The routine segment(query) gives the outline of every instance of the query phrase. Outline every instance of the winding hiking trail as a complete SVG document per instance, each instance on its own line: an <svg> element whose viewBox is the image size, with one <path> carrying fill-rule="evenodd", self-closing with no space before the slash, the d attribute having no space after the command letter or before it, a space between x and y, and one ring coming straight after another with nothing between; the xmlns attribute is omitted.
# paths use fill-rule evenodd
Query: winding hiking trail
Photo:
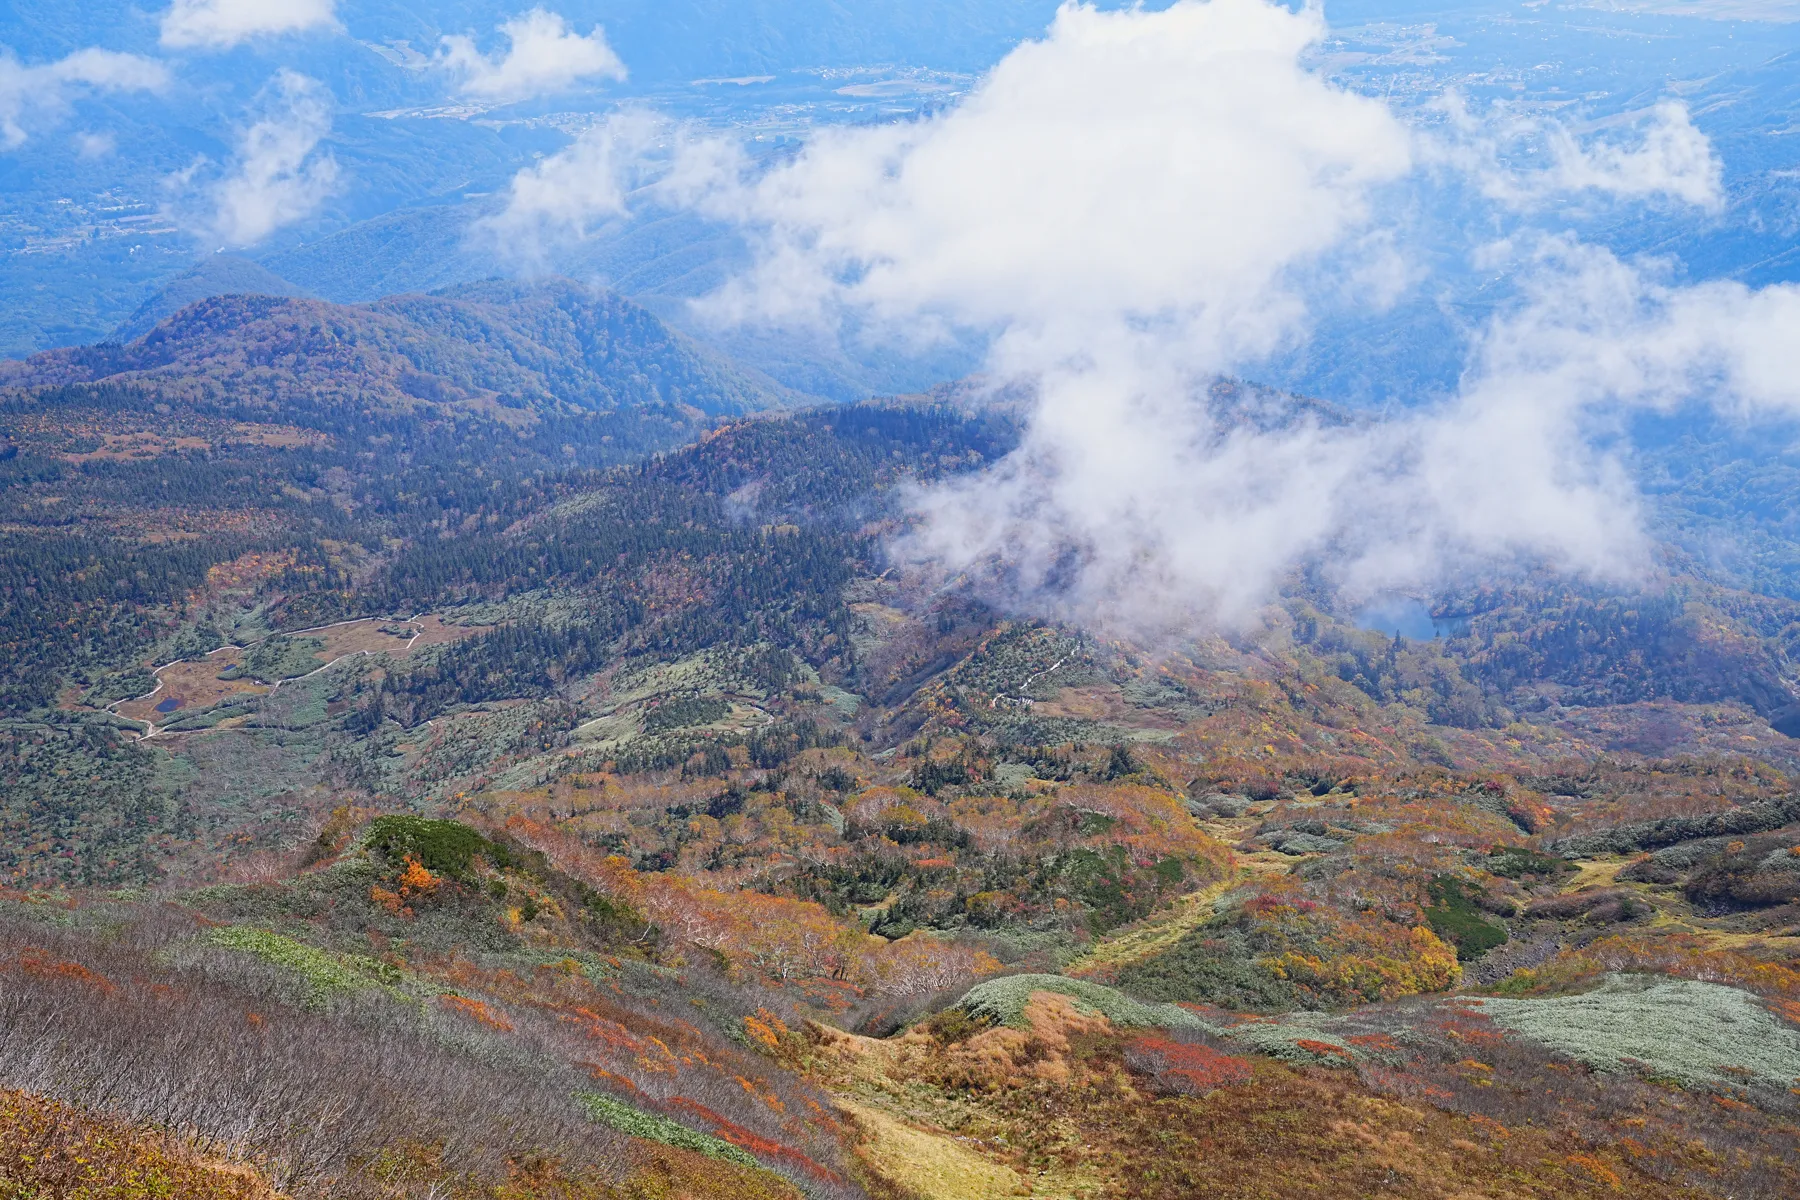
<svg viewBox="0 0 1800 1200"><path fill-rule="evenodd" d="M1035 680L1053 673L1067 663L1079 651L1071 651L1050 667L1028 676L1018 689L1019 695L1013 698L998 694L990 700L990 709L995 709L1001 699L1007 699L1009 703L1015 703L1030 706L1036 702L1026 695Z"/></svg>

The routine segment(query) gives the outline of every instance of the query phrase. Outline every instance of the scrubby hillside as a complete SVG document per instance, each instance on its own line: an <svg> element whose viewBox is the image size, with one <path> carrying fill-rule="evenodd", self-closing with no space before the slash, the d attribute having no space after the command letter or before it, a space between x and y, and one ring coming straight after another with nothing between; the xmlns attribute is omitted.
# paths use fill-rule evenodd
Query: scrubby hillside
<svg viewBox="0 0 1800 1200"><path fill-rule="evenodd" d="M108 1160L222 1194L314 1196L1190 1196L1250 1188L1265 1196L1792 1196L1800 1130L1800 754L1788 728L1800 614L1778 588L1681 565L1625 596L1542 577L1416 601L1434 639L1381 633L1303 578L1250 631L1143 647L993 609L978 590L888 558L911 488L992 464L1016 444L1012 420L930 400L795 410L719 422L652 397L651 326L570 290L486 287L353 309L339 349L215 368L141 341L126 376L7 393L0 800L0 1113L48 1147L109 1138ZM1305 402L1223 386L1212 399L1246 421L1287 421ZM0 1162L0 1180L47 1189L56 1152ZM500 378L541 380L546 395L501 405ZM460 384L431 398L404 392L405 370ZM212 393L226 377L277 382Z"/></svg>

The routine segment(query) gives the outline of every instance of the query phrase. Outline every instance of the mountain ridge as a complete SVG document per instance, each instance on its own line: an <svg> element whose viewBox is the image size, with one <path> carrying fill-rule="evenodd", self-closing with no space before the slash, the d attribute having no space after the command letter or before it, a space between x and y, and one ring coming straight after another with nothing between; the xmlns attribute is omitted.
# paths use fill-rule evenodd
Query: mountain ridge
<svg viewBox="0 0 1800 1200"><path fill-rule="evenodd" d="M391 413L429 408L529 412L564 406L598 412L665 403L714 418L792 404L798 397L767 379L728 363L624 298L563 279L531 284L485 282L351 306L291 296L233 295L207 297L178 311L133 342L53 350L0 364L0 390L115 383L151 388L166 400L193 402L230 395L239 402L276 410L295 398Z"/></svg>

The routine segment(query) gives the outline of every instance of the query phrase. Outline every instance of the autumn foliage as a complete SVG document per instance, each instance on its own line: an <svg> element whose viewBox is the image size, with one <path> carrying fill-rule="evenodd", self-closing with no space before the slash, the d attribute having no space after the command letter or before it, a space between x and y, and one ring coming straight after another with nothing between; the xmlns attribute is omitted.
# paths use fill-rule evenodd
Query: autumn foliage
<svg viewBox="0 0 1800 1200"><path fill-rule="evenodd" d="M105 1120L55 1101L17 1091L0 1091L0 1197L68 1197L83 1200L149 1200L156 1197L180 1197L184 1200L275 1200L275 1190L257 1173L242 1166L205 1159L150 1130Z"/></svg>
<svg viewBox="0 0 1800 1200"><path fill-rule="evenodd" d="M1126 1045L1124 1052L1125 1063L1146 1075L1155 1086L1173 1094L1203 1096L1217 1089L1246 1083L1252 1078L1252 1066L1247 1060L1222 1053L1203 1043L1175 1041L1165 1036L1146 1035L1134 1039Z"/></svg>

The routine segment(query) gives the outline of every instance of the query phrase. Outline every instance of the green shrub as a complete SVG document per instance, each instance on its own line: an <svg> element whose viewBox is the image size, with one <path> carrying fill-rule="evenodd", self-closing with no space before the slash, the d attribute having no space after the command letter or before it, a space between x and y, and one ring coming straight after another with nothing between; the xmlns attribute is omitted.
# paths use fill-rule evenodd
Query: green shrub
<svg viewBox="0 0 1800 1200"><path fill-rule="evenodd" d="M1459 960L1472 961L1509 940L1506 928L1484 919L1476 901L1480 892L1453 876L1438 876L1428 886L1428 893L1434 904L1423 911L1433 932L1456 946Z"/></svg>
<svg viewBox="0 0 1800 1200"><path fill-rule="evenodd" d="M699 1153L753 1168L760 1168L761 1164L745 1151L715 1136L699 1132L659 1115L648 1113L598 1093L581 1092L576 1097L592 1119L627 1135Z"/></svg>
<svg viewBox="0 0 1800 1200"><path fill-rule="evenodd" d="M1542 854L1523 847L1500 847L1490 853L1484 866L1490 874L1511 879L1519 879L1529 876L1555 877L1572 873L1577 869L1565 859Z"/></svg>
<svg viewBox="0 0 1800 1200"><path fill-rule="evenodd" d="M647 712L644 719L645 732L653 734L715 723L730 714L732 705L727 700L717 697L690 696L666 699Z"/></svg>
<svg viewBox="0 0 1800 1200"><path fill-rule="evenodd" d="M994 1026L992 1018L982 1015L976 1015L957 1007L952 1007L939 1012L923 1023L923 1028L936 1041L945 1045L961 1043Z"/></svg>
<svg viewBox="0 0 1800 1200"><path fill-rule="evenodd" d="M460 822L396 815L377 817L371 824L365 842L368 848L396 864L410 855L432 872L458 879L467 877L476 856L484 857L497 866L510 866L511 857L506 850Z"/></svg>
<svg viewBox="0 0 1800 1200"><path fill-rule="evenodd" d="M1154 1000L1173 1002L1203 1002L1234 1010L1285 1011L1300 1006L1299 993L1289 981L1275 976L1257 961L1266 954L1290 950L1311 954L1320 950L1304 929L1289 930L1282 944L1271 942L1263 931L1256 930L1240 910L1219 916L1184 935L1174 946L1149 958L1125 966L1118 973L1117 982L1132 993Z"/></svg>

